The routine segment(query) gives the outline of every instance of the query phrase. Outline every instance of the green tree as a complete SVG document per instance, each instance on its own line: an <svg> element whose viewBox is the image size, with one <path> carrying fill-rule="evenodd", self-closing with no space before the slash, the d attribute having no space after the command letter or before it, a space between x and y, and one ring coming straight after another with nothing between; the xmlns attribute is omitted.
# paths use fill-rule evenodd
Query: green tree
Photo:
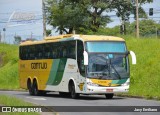
<svg viewBox="0 0 160 115"><path fill-rule="evenodd" d="M126 21L129 21L129 17L131 13L133 7L131 3L131 2L124 0L116 0L112 2L112 6L110 7L113 9L110 9L116 11L117 18L118 17L119 17L121 22L120 31L121 34L126 34L126 26L125 25Z"/></svg>
<svg viewBox="0 0 160 115"><path fill-rule="evenodd" d="M139 23L140 27L139 25L140 35L143 36L155 36L157 32L157 30L160 30L160 24L156 23L154 20L144 19L145 20L141 20ZM133 24L132 22L128 28L129 34L134 34L135 32L135 22L133 22Z"/></svg>
<svg viewBox="0 0 160 115"><path fill-rule="evenodd" d="M73 30L76 30L76 32L81 33L85 33L91 31L97 32L95 31L97 31L99 27L103 26L107 26L105 25L110 22L109 16L105 15L107 14L102 14L107 10L108 6L109 6L107 1L110 1L108 0L59 0L57 3L57 0L48 0L47 9L48 23L59 30L61 35L63 32L68 33L72 33Z"/></svg>
<svg viewBox="0 0 160 115"><path fill-rule="evenodd" d="M21 40L21 36L14 36L14 44L20 44Z"/></svg>
<svg viewBox="0 0 160 115"><path fill-rule="evenodd" d="M90 28L91 28L93 32L97 32L100 26L101 27L105 27L107 23L111 22L110 18L107 14L107 11L108 13L110 8L111 2L111 0L90 0L90 9L89 7L88 12L91 18L92 18Z"/></svg>
<svg viewBox="0 0 160 115"><path fill-rule="evenodd" d="M136 0L113 0L111 6L111 10L117 11L116 12L117 17L119 17L121 21L120 33L122 34L126 34L126 24L129 20L129 16L132 14L134 14L134 18L136 19ZM150 3L154 1L152 0L139 0L138 9L139 7L139 17L142 18L147 18L147 14L146 13L142 7L142 5L146 3Z"/></svg>
<svg viewBox="0 0 160 115"><path fill-rule="evenodd" d="M99 28L104 28L110 21L111 23L110 17L106 14L111 11L116 11L116 15L121 19L121 25L122 23L121 29L122 27L121 31L124 35L126 32L125 24L129 19L130 14L135 14L135 3L130 0L48 0L47 5L47 18L48 24L52 25L55 28L60 32L60 34L66 33L69 34L74 30L78 33L85 33L90 34L97 32ZM147 3L153 2L153 0L139 0L139 5L140 17L143 17L147 15L141 6L142 4Z"/></svg>
<svg viewBox="0 0 160 115"><path fill-rule="evenodd" d="M83 6L84 3L85 5L85 1L81 0L80 1L68 0L61 0L57 2L57 0L49 0L47 6L47 19L49 24L58 29L56 30L60 32L60 34L67 33L67 34L72 33L73 30L79 31L80 26L81 27L85 27L86 24L87 26L89 21L87 14L85 10L87 10L87 9L86 5Z"/></svg>
<svg viewBox="0 0 160 115"><path fill-rule="evenodd" d="M46 30L46 36L52 35L51 34L51 30Z"/></svg>

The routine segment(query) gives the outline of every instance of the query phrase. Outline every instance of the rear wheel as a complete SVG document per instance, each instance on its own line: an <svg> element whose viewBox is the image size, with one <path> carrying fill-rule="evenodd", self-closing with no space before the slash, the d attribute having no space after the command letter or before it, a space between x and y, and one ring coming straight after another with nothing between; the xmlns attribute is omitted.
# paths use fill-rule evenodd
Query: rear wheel
<svg viewBox="0 0 160 115"><path fill-rule="evenodd" d="M69 86L70 86L69 90L70 88L71 97L74 99L78 98L79 96L78 92L77 94L75 90L75 86L73 82L71 82Z"/></svg>
<svg viewBox="0 0 160 115"><path fill-rule="evenodd" d="M38 85L36 79L33 83L33 95L37 96L40 95L40 91L38 89Z"/></svg>
<svg viewBox="0 0 160 115"><path fill-rule="evenodd" d="M27 82L27 87L29 91L30 96L31 95L35 94L33 92L31 80L29 79Z"/></svg>
<svg viewBox="0 0 160 115"><path fill-rule="evenodd" d="M106 99L112 99L114 95L115 94L105 94Z"/></svg>

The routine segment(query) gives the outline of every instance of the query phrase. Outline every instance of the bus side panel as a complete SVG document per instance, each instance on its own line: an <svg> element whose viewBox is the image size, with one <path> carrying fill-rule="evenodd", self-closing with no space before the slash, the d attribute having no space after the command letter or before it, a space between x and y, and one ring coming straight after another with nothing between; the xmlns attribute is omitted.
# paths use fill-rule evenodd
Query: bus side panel
<svg viewBox="0 0 160 115"><path fill-rule="evenodd" d="M77 61L74 59L67 59L67 62L65 67L62 81L60 85L59 86L59 91L65 92L69 92L68 86L69 84L69 80L73 79L74 81L79 82L78 76L78 72Z"/></svg>
<svg viewBox="0 0 160 115"><path fill-rule="evenodd" d="M24 61L20 60L19 63L20 87L23 88L27 89L27 81L29 77L33 83L33 80L35 77L38 83L38 89L40 90L55 91L68 92L68 88L69 80L73 80L75 84L77 94L78 93L83 93L85 88L84 87L85 82L85 78L80 75L78 68L77 61L74 59L57 59L51 60L52 59L48 59L44 60L28 60Z"/></svg>
<svg viewBox="0 0 160 115"><path fill-rule="evenodd" d="M70 79L71 80L73 80L75 84L77 94L78 93L82 93L84 91L82 85L84 86L85 80L85 78L80 75L78 68L77 61L74 59L66 59L66 61L63 59L56 59L56 62L55 60L52 66L52 68L49 79L48 80L46 90L52 91L69 92L68 87ZM59 77L59 81L58 79Z"/></svg>
<svg viewBox="0 0 160 115"><path fill-rule="evenodd" d="M22 60L24 61L20 60L19 63L19 73L20 83L20 87L23 88L27 89L27 82L28 78L31 78L31 81L33 81L34 77L37 81L38 85L38 89L40 90L44 90L46 87L46 83L48 79L50 73L53 60L51 59L47 59L45 60Z"/></svg>

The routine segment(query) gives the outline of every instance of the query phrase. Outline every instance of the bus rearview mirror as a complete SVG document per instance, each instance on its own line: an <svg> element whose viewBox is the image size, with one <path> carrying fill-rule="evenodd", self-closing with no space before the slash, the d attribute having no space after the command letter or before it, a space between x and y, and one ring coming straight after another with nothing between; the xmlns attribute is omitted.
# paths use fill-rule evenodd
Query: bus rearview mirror
<svg viewBox="0 0 160 115"><path fill-rule="evenodd" d="M136 56L134 52L132 51L129 52L132 58L132 64L136 64Z"/></svg>
<svg viewBox="0 0 160 115"><path fill-rule="evenodd" d="M85 50L83 53L84 59L84 65L88 65L88 54Z"/></svg>

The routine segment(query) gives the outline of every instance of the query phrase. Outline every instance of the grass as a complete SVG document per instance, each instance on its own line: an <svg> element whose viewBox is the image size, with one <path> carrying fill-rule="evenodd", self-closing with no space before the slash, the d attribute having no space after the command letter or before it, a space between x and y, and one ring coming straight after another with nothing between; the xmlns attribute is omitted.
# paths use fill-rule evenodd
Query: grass
<svg viewBox="0 0 160 115"><path fill-rule="evenodd" d="M0 89L15 89L19 88L18 75L18 62L17 64L18 60L18 46L5 44L0 44Z"/></svg>
<svg viewBox="0 0 160 115"><path fill-rule="evenodd" d="M131 83L130 88L129 95L136 96L140 96L145 97L148 99L156 98L159 99L160 97L160 83L159 85L160 77L160 47L159 42L160 44L160 39L134 39L131 37L125 37L127 45L129 50L133 50L136 54L137 58L137 63L136 65L132 65L130 66L131 72Z"/></svg>
<svg viewBox="0 0 160 115"><path fill-rule="evenodd" d="M35 106L33 104L26 102L25 102L22 100L18 99L14 97L7 96L3 95L0 95L0 105L7 106ZM26 113L22 112L24 113L18 112L12 113L6 112L8 113L1 113L1 115L39 115L39 113Z"/></svg>
<svg viewBox="0 0 160 115"><path fill-rule="evenodd" d="M18 60L18 46L14 45L4 44L0 44L0 57L2 58L0 62L1 63L0 66L1 67L5 65L5 64L9 62L16 63Z"/></svg>
<svg viewBox="0 0 160 115"><path fill-rule="evenodd" d="M160 99L160 82L159 84L160 78L160 47L159 42L160 44L160 39L152 38L147 38L135 39L134 37L130 36L124 36L125 39L129 50L131 50L135 52L137 57L137 64L135 65L131 65L130 67L131 73L131 81L130 90L128 94L126 95L136 96L140 96L145 97L149 99L155 98ZM3 66L0 67L0 89L17 89L19 88L18 77L18 66L17 62L18 58L18 47L13 45L0 44L0 54L2 58L3 56Z"/></svg>

